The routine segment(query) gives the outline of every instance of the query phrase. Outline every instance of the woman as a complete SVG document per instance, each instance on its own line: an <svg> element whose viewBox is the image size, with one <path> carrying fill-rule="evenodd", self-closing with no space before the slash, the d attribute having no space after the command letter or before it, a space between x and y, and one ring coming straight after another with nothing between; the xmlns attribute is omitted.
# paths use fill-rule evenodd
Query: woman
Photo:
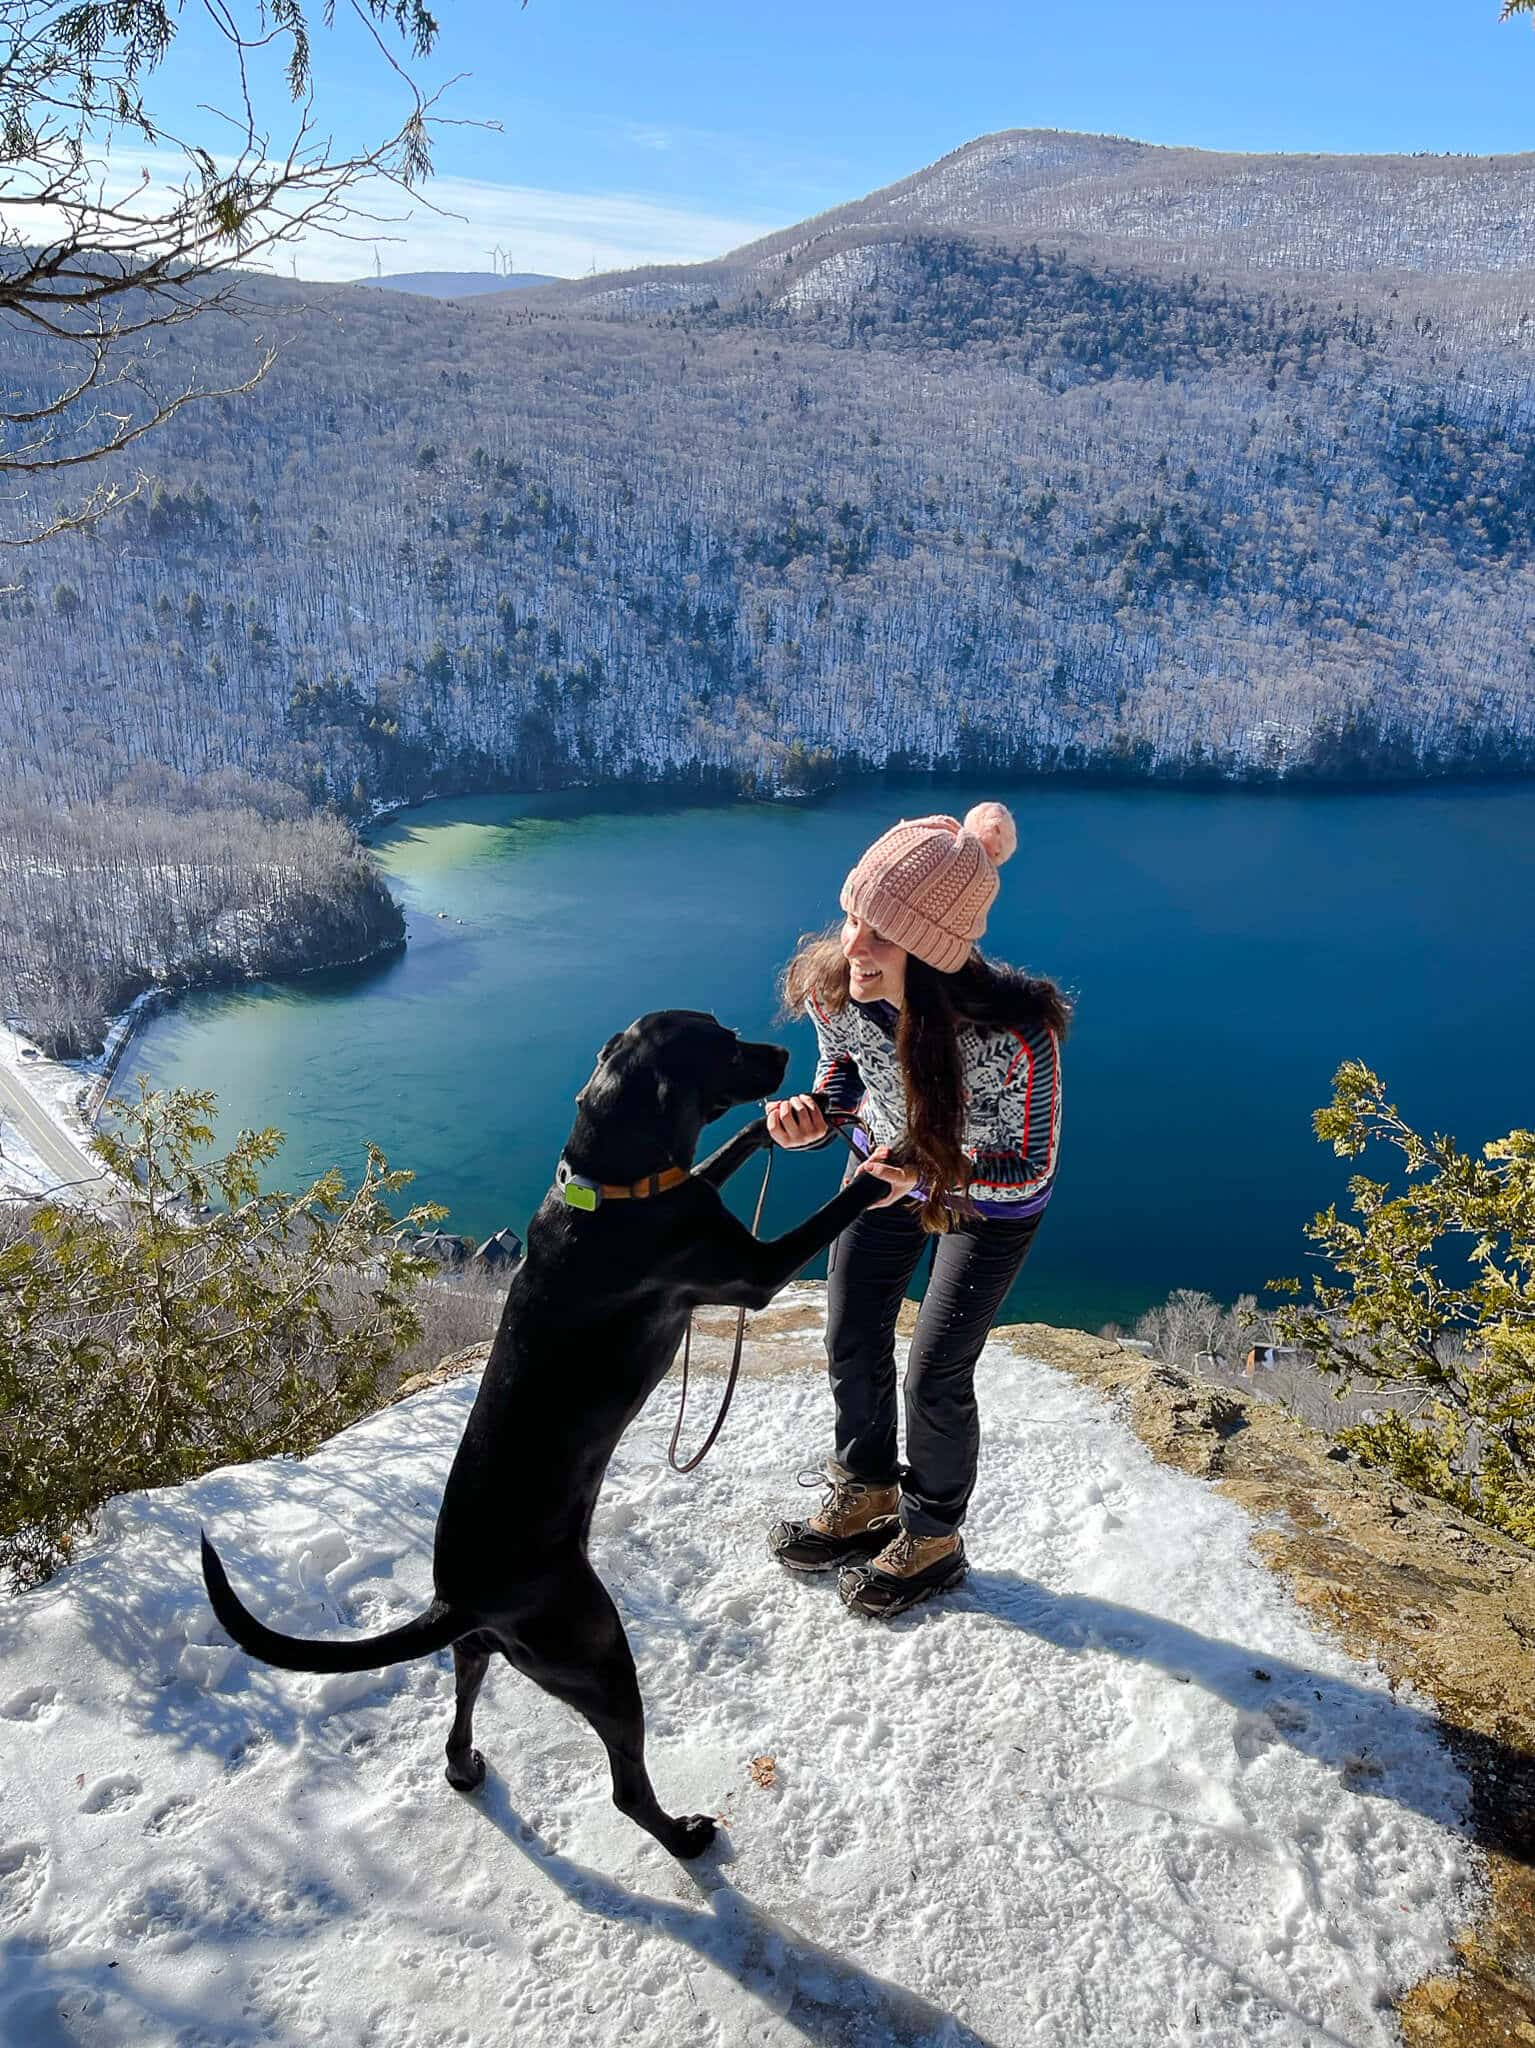
<svg viewBox="0 0 1535 2048"><path fill-rule="evenodd" d="M840 899L845 916L840 932L803 942L784 974L785 1009L812 1018L820 1047L815 1084L834 1113L858 1110L875 1147L859 1168L889 1181L892 1192L845 1229L829 1251L827 1349L837 1431L821 1509L807 1520L781 1520L769 1535L770 1552L789 1569L806 1572L842 1567L838 1590L853 1612L887 1618L960 1581L967 1567L960 1529L974 1483L980 1442L973 1369L1002 1303L1028 1253L1055 1179L1060 1126L1059 1050L1069 1006L1055 985L987 960L975 949L1017 833L1006 807L990 802L971 809L962 825L946 815L901 822L875 842L846 879ZM894 1344L897 1314L925 1246L934 1254L905 1375L906 1465L898 1463ZM804 1093L768 1105L773 1142L791 1149L828 1144L835 1136L814 1099Z"/></svg>

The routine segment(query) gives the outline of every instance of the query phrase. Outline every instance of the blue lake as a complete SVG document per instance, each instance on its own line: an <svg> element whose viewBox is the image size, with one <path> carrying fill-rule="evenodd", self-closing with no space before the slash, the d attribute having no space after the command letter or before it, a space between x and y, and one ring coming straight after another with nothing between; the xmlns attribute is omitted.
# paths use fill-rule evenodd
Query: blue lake
<svg viewBox="0 0 1535 2048"><path fill-rule="evenodd" d="M956 793L890 786L843 793L815 805L619 806L581 795L433 802L377 831L376 853L409 913L410 943L403 955L369 968L187 997L147 1027L127 1065L157 1082L216 1089L226 1126L275 1123L289 1134L278 1180L288 1186L336 1161L353 1168L370 1138L452 1212L448 1227L482 1236L503 1223L521 1231L548 1184L580 1087L609 1032L652 1007L705 1007L750 1035L778 1035L794 1047L789 1086L809 1085L814 1038L806 1025L775 1026L775 977L799 933L834 921L843 873L889 822L997 794L1012 803L1021 831L985 941L988 951L1063 981L1079 1004L1065 1058L1064 1127L1058 1191L1009 1309L1014 1315L1088 1326L1128 1319L1178 1285L1226 1298L1307 1267L1304 1222L1343 1189L1345 1170L1312 1136L1309 1120L1343 1057L1361 1057L1382 1073L1408 1120L1479 1144L1535 1117L1535 791L1520 784L1361 795L1229 794L991 786ZM777 1157L766 1227L781 1228L834 1191L840 1156ZM748 1207L758 1174L738 1178L734 1205Z"/></svg>

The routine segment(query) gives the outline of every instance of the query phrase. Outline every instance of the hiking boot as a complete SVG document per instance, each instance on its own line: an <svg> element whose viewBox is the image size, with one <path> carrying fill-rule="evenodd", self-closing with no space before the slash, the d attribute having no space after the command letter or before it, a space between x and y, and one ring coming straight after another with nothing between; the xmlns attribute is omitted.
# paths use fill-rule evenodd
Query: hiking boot
<svg viewBox="0 0 1535 2048"><path fill-rule="evenodd" d="M889 1618L961 1582L968 1568L962 1540L957 1532L937 1537L919 1537L901 1529L868 1564L848 1567L839 1576L838 1591L851 1613L873 1618Z"/></svg>
<svg viewBox="0 0 1535 2048"><path fill-rule="evenodd" d="M780 1520L768 1535L769 1553L789 1570L808 1573L822 1571L872 1556L886 1544L892 1532L899 1495L899 1485L870 1486L853 1478L830 1460L823 1469L812 1468L798 1476L800 1485L822 1485L825 1490L821 1508L806 1520Z"/></svg>

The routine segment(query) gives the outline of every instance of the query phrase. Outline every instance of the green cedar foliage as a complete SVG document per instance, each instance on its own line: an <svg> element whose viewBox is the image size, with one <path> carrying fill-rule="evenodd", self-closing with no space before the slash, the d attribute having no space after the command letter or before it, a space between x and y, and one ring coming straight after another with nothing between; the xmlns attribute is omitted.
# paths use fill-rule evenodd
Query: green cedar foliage
<svg viewBox="0 0 1535 2048"><path fill-rule="evenodd" d="M1311 1301L1281 1310L1275 1324L1283 1339L1308 1347L1322 1371L1338 1375L1344 1392L1355 1379L1413 1397L1404 1409L1339 1432L1345 1445L1373 1464L1388 1467L1405 1483L1530 1544L1535 1544L1535 1133L1518 1129L1469 1156L1446 1136L1422 1137L1405 1123L1376 1075L1359 1061L1347 1061L1334 1076L1334 1098L1313 1120L1317 1135L1343 1157L1358 1157L1371 1142L1395 1147L1405 1162L1406 1188L1393 1195L1388 1184L1359 1175L1349 1182L1355 1220L1340 1216L1335 1205L1314 1219L1307 1233L1342 1278L1337 1283L1314 1279ZM1298 1280L1273 1285L1298 1296Z"/></svg>
<svg viewBox="0 0 1535 2048"><path fill-rule="evenodd" d="M276 1130L242 1131L224 1156L209 1159L215 1098L203 1091L153 1092L141 1083L136 1101L114 1102L115 1124L93 1147L122 1185L109 1214L46 1202L0 1236L0 1561L17 1589L48 1577L104 1500L120 1492L179 1483L227 1462L306 1452L373 1407L387 1362L421 1329L412 1291L431 1268L392 1235L436 1221L445 1212L424 1204L397 1222L384 1202L410 1181L370 1146L362 1181L352 1190L334 1167L299 1194L261 1192L260 1175L284 1142Z"/></svg>

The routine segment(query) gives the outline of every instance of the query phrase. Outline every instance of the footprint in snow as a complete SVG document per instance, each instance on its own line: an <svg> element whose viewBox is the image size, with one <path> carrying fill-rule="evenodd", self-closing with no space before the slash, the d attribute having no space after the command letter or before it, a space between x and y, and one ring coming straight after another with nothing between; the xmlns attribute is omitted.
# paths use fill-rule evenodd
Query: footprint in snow
<svg viewBox="0 0 1535 2048"><path fill-rule="evenodd" d="M1265 1713L1256 1714L1238 1713L1232 1727L1232 1744L1238 1758L1245 1762L1252 1762L1270 1750L1279 1739L1279 1732L1270 1716Z"/></svg>
<svg viewBox="0 0 1535 2048"><path fill-rule="evenodd" d="M85 1814L98 1814L120 1812L134 1805L143 1790L142 1781L132 1774L116 1774L99 1779L86 1793L78 1809Z"/></svg>
<svg viewBox="0 0 1535 2048"><path fill-rule="evenodd" d="M1275 1700L1266 1709L1268 1719L1281 1733L1296 1733L1311 1727L1311 1716L1303 1709L1283 1700Z"/></svg>
<svg viewBox="0 0 1535 2048"><path fill-rule="evenodd" d="M1257 1712L1238 1712L1233 1723L1232 1738L1236 1754L1245 1761L1249 1761L1276 1744L1286 1742L1311 1727L1310 1717L1302 1710L1283 1700L1274 1700Z"/></svg>
<svg viewBox="0 0 1535 2048"><path fill-rule="evenodd" d="M44 1844L34 1841L19 1841L0 1846L0 1924L14 1924L26 1917L43 1885L48 1865L48 1851Z"/></svg>
<svg viewBox="0 0 1535 2048"><path fill-rule="evenodd" d="M57 1688L49 1683L26 1688L16 1693L0 1705L0 1716L12 1721L35 1722L49 1718L56 1709L58 1696Z"/></svg>
<svg viewBox="0 0 1535 2048"><path fill-rule="evenodd" d="M350 1560L352 1554L350 1544L338 1531L328 1531L316 1537L302 1547L298 1561L298 1576L301 1584L310 1587Z"/></svg>
<svg viewBox="0 0 1535 2048"><path fill-rule="evenodd" d="M155 1836L174 1836L199 1823L202 1817L196 1799L188 1793L173 1793L160 1802L144 1821L144 1833Z"/></svg>
<svg viewBox="0 0 1535 2048"><path fill-rule="evenodd" d="M236 1743L229 1751L224 1760L224 1769L228 1775L247 1769L263 1759L270 1740L265 1731L258 1730L247 1738Z"/></svg>

